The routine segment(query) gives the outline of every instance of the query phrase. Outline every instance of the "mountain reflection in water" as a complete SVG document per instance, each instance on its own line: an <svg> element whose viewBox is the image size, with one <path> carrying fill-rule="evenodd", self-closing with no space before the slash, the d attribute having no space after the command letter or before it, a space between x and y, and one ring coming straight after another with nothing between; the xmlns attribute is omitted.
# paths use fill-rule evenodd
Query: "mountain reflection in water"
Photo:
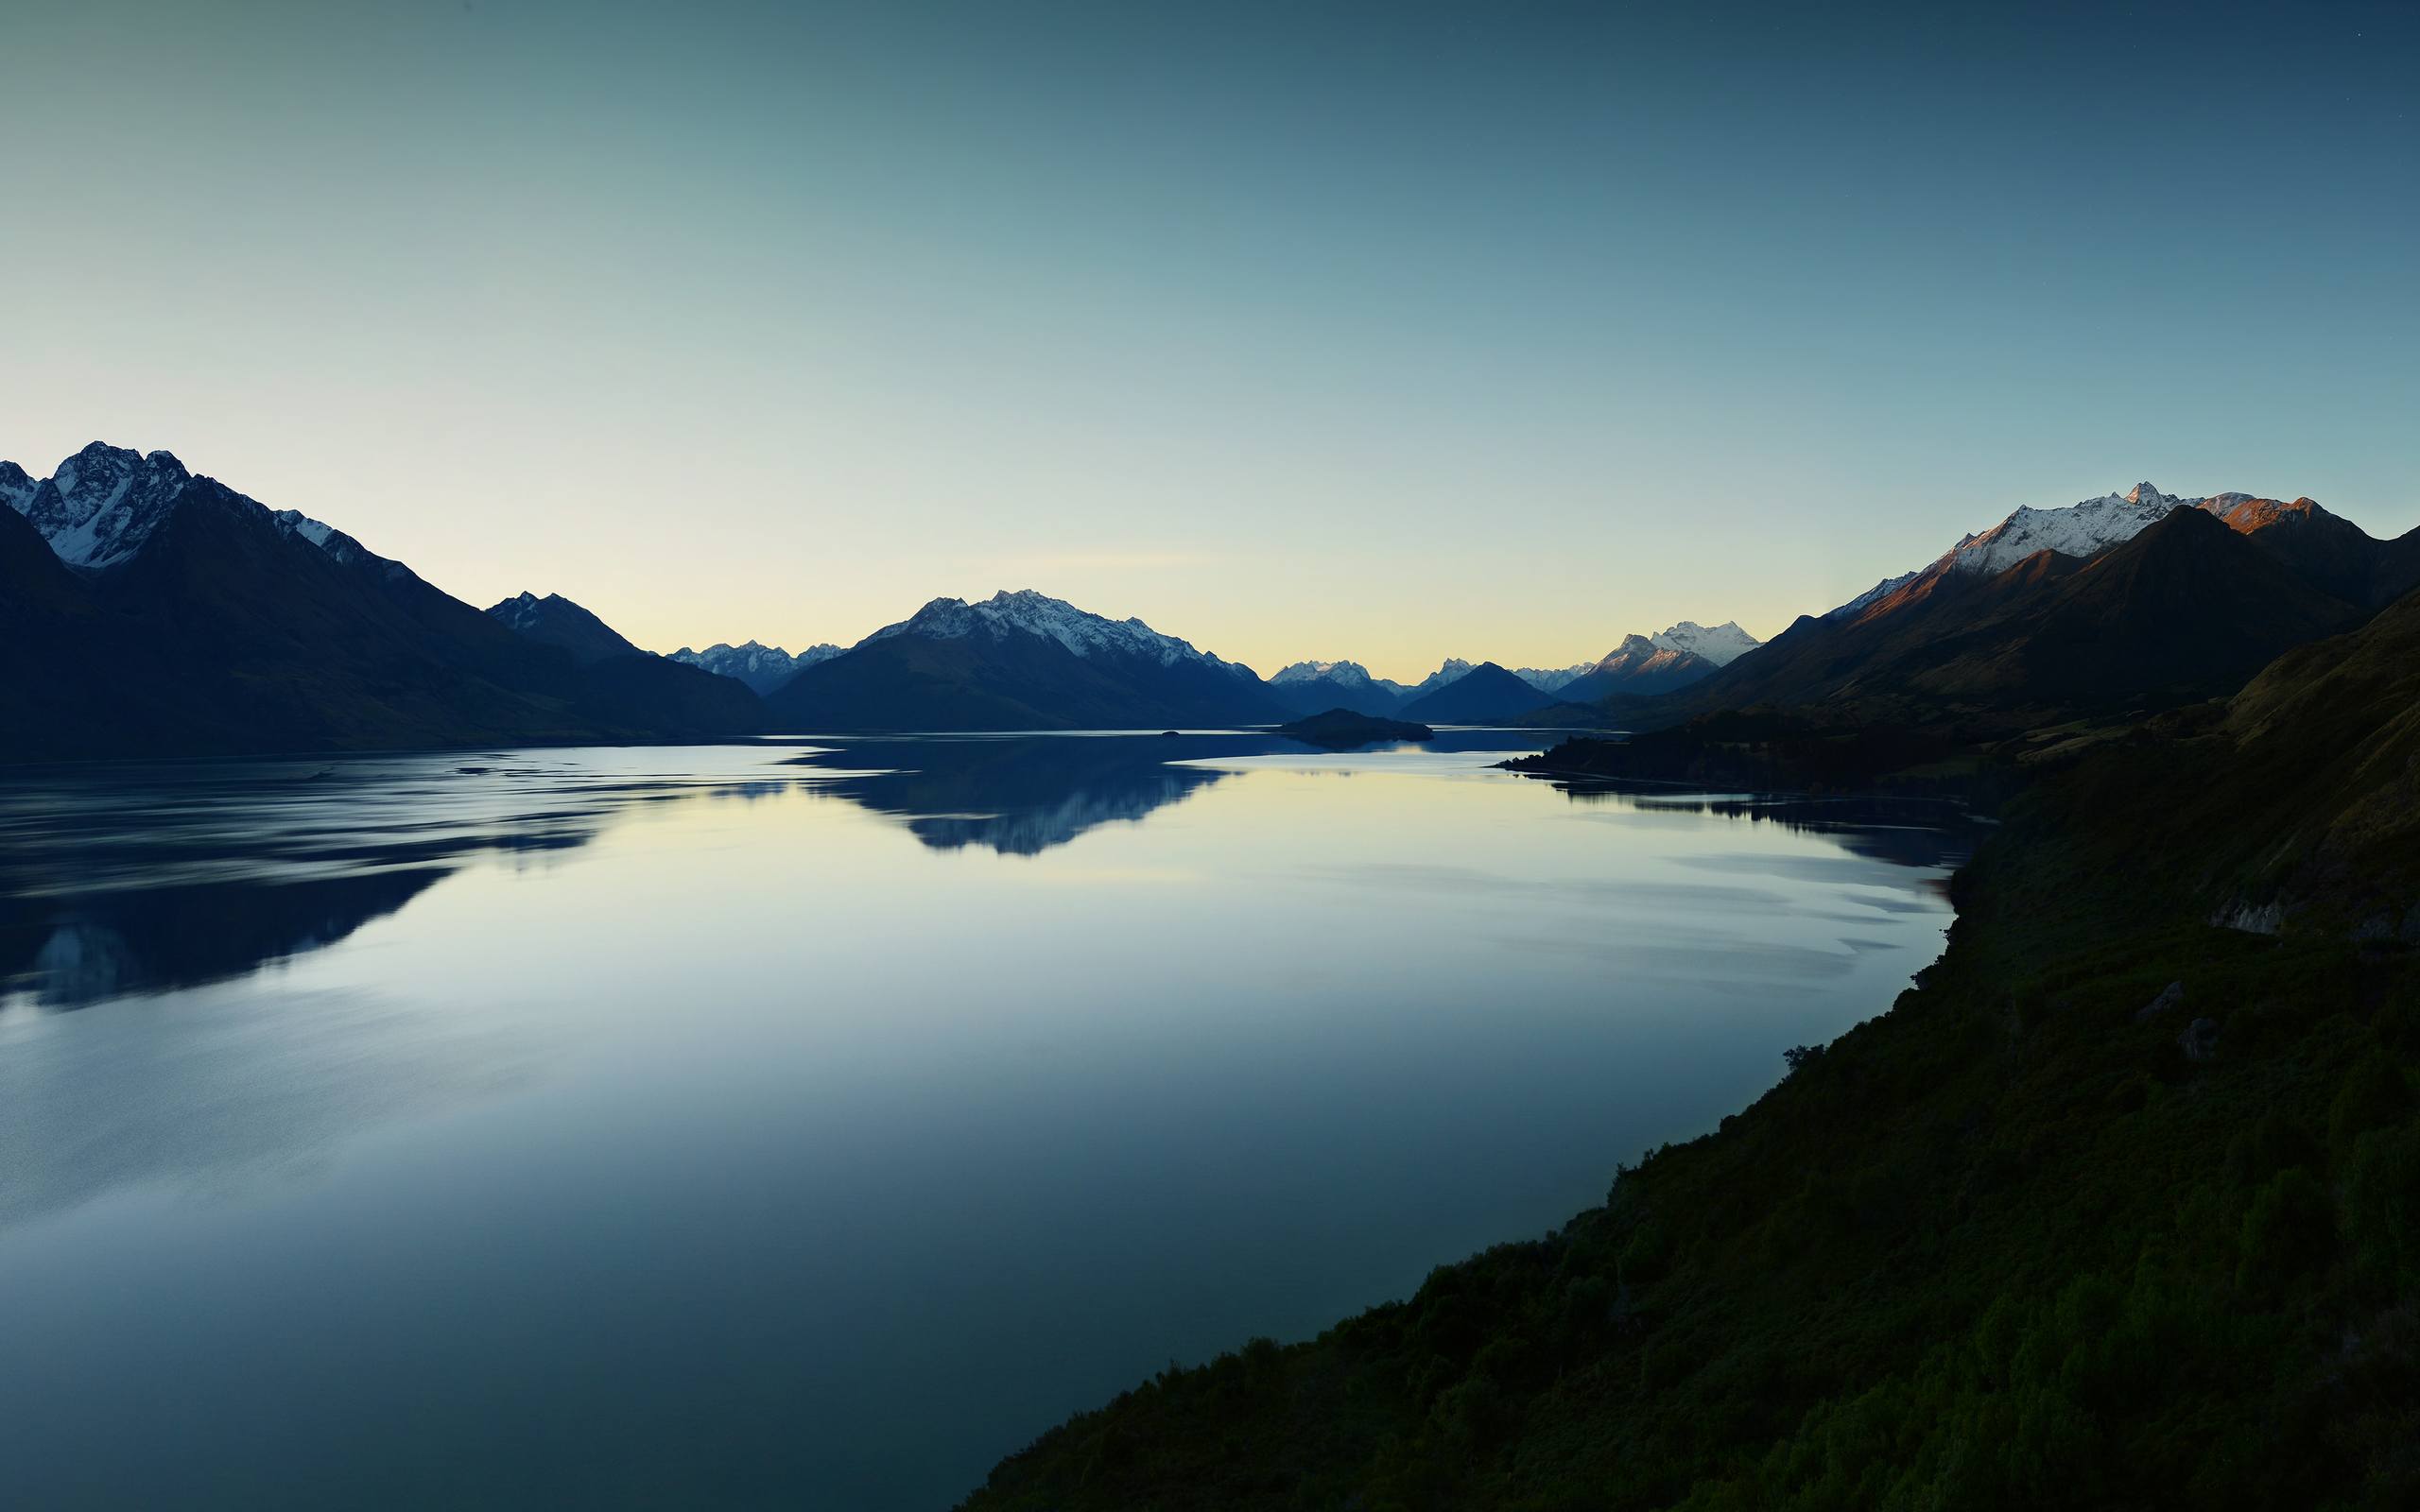
<svg viewBox="0 0 2420 1512"><path fill-rule="evenodd" d="M124 994L206 986L335 943L400 907L481 853L561 851L589 843L614 816L638 805L698 796L760 796L788 790L792 781L757 771L727 779L609 774L544 753L477 759L458 754L336 760L118 764L22 772L0 783L0 1002L22 993L43 1006L75 1008Z"/></svg>
<svg viewBox="0 0 2420 1512"><path fill-rule="evenodd" d="M565 851L587 844L618 816L648 805L703 797L751 799L807 788L895 820L926 847L1033 857L1109 823L1133 823L1258 765L1349 761L1265 732L1171 734L1069 734L834 738L783 759L777 746L640 750L600 765L594 753L440 754L330 760L126 764L22 772L0 783L0 995L60 1008L231 979L345 939L484 854ZM1616 815L1712 815L1823 835L1850 855L1922 868L1955 868L1969 851L1967 831L1939 805L1701 793L1551 779L1573 802ZM1417 762L1537 742L1518 731L1451 730L1401 755Z"/></svg>

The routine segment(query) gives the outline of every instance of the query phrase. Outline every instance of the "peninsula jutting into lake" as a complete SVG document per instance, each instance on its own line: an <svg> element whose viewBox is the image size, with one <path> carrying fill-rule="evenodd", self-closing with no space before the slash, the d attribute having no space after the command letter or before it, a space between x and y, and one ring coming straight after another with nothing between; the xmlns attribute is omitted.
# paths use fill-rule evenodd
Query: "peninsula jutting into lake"
<svg viewBox="0 0 2420 1512"><path fill-rule="evenodd" d="M2420 1506L2420 13L2362 0L2260 8L912 5L36 5L0 25L11 198L0 459L0 1502L48 1509L826 1508L861 1512L1689 1512Z"/></svg>

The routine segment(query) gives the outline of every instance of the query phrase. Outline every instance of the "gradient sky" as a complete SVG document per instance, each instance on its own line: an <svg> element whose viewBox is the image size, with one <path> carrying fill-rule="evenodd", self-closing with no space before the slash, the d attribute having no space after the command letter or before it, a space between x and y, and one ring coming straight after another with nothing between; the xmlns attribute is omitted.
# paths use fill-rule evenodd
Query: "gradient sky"
<svg viewBox="0 0 2420 1512"><path fill-rule="evenodd" d="M853 640L934 596L1032 586L1255 664L1346 655L1408 679L1450 655L1562 665L1685 616L1773 633L2004 515L2133 485L2311 495L2383 536L2420 524L2420 7L2135 8L1436 6L219 4L11 1L1 19L0 452L40 474L88 439L168 450L272 506L305 508L480 605L525 588L577 597L642 644Z"/></svg>

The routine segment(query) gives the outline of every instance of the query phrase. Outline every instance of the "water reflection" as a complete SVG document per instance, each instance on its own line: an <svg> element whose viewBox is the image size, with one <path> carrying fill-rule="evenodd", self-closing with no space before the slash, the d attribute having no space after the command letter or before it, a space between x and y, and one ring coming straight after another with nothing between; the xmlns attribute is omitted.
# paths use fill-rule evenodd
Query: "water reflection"
<svg viewBox="0 0 2420 1512"><path fill-rule="evenodd" d="M790 764L835 774L817 781L818 789L898 819L924 844L942 850L984 846L1001 853L1032 856L1113 822L1134 823L1234 774L1235 768L1206 764L1318 752L1322 761L1341 754L1307 742L1259 732L1167 733L1156 736L1113 733L932 736L834 740L790 759ZM1527 748L1545 742L1529 731L1445 730L1415 749L1436 755ZM1410 749L1396 743L1371 743L1358 751Z"/></svg>
<svg viewBox="0 0 2420 1512"><path fill-rule="evenodd" d="M1824 797L1793 794L1712 793L1672 785L1547 774L1522 774L1564 793L1576 806L1623 813L1713 816L1823 836L1852 854L1912 868L1955 869L1972 856L1976 829L1964 806L1950 800L1917 798Z"/></svg>
<svg viewBox="0 0 2420 1512"><path fill-rule="evenodd" d="M255 761L108 765L22 772L0 785L0 1005L19 996L47 1007L75 1008L126 994L206 986L335 943L405 904L481 853L562 851L588 844L614 816L642 805L704 795L759 797L789 789L789 778L765 775L758 756L744 774L670 777L607 771L573 759L522 756L466 762L459 755L368 758L331 763Z"/></svg>

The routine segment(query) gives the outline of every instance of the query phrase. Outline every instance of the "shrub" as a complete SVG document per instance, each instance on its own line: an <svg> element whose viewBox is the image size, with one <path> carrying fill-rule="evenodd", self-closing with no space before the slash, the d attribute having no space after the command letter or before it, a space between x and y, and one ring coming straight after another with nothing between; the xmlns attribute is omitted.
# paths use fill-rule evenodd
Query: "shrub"
<svg viewBox="0 0 2420 1512"><path fill-rule="evenodd" d="M2243 1290L2264 1296L2275 1295L2284 1285L2327 1258L2334 1248L2333 1214L2325 1189L2308 1169L2297 1167L2281 1172L2256 1193L2240 1228L2238 1284Z"/></svg>

